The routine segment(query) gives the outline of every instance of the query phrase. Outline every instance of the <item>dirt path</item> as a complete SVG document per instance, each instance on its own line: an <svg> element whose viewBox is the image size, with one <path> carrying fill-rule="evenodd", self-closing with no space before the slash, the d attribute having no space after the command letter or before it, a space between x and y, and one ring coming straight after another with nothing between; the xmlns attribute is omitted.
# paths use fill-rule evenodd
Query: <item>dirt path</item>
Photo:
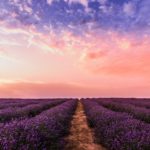
<svg viewBox="0 0 150 150"><path fill-rule="evenodd" d="M73 117L73 119L71 123L71 128L69 137L66 138L67 142L68 140L68 144L65 149L66 150L107 150L102 147L102 146L95 144L93 138L93 134L92 130L88 127L86 117L83 110L83 107L80 101L79 100L78 104L75 114Z"/></svg>

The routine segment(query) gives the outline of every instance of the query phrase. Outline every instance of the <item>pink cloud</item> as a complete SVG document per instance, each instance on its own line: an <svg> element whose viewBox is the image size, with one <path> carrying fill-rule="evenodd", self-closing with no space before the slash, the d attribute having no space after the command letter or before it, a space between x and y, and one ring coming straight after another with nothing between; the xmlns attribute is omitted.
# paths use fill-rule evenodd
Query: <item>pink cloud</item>
<svg viewBox="0 0 150 150"><path fill-rule="evenodd" d="M11 83L4 83L0 85L0 97L8 97L6 98L12 97L35 98L42 98L51 97L113 97L111 96L120 97L120 96L127 97L131 97L136 95L136 97L142 97L142 96L146 97L150 96L148 88L150 87L146 85L138 87L136 85L132 87L126 87L114 86L113 88L108 86L109 87L101 86L97 87L78 85L80 84L54 83L49 83L21 82L13 82Z"/></svg>
<svg viewBox="0 0 150 150"><path fill-rule="evenodd" d="M4 83L0 85L0 97L73 97L78 97L86 95L87 95L88 90L89 92L89 96L91 92L90 92L90 87L85 87L81 85L65 83L45 83L27 82L13 82L11 83Z"/></svg>
<svg viewBox="0 0 150 150"><path fill-rule="evenodd" d="M144 77L150 75L150 62L149 58L150 54L149 47L150 49L150 37L145 37L141 38L141 41L138 41L135 36L130 37L122 36L115 36L114 38L109 41L103 39L103 43L101 37L99 38L101 39L95 39L94 43L100 45L94 48L93 51L88 50L83 58L82 63L83 61L84 66L90 70L95 73L102 73L112 75L122 76L123 75L134 75L139 76L143 75Z"/></svg>

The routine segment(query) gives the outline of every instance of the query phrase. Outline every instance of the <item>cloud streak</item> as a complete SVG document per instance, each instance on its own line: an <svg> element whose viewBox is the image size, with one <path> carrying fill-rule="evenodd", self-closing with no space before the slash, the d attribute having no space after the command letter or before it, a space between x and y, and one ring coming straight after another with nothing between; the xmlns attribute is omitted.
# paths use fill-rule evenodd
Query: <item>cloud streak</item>
<svg viewBox="0 0 150 150"><path fill-rule="evenodd" d="M150 96L149 93L149 89L148 91L149 86L146 85L138 87L139 86L125 87L112 87L114 88L107 86L109 87L97 86L99 87L84 86L79 84L65 83L54 83L26 82L21 81L19 82L9 82L1 83L0 86L0 97L14 98L18 97L16 98L46 98L53 97L51 98L60 97L100 97L98 96L105 97L109 97L113 96L118 97L122 96L125 97L131 97L136 95L136 97L142 97L142 96L146 97Z"/></svg>

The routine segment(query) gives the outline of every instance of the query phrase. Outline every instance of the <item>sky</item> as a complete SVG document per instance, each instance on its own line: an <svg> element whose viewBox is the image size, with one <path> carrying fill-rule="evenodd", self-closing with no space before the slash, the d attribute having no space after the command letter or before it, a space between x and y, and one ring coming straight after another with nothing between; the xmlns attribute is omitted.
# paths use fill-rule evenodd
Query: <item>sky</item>
<svg viewBox="0 0 150 150"><path fill-rule="evenodd" d="M0 0L0 97L5 97L40 98L55 97L150 97L150 46L150 0Z"/></svg>

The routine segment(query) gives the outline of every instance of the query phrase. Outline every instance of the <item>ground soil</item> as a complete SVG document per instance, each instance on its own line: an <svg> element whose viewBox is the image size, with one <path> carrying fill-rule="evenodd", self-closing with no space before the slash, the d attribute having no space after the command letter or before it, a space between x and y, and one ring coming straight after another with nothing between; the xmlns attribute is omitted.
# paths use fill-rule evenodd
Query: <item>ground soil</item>
<svg viewBox="0 0 150 150"><path fill-rule="evenodd" d="M88 127L87 121L86 117L84 113L83 107L80 101L79 100L78 105L76 111L73 117L73 119L71 123L70 135L66 138L66 140L68 144L66 145L65 150L107 150L100 145L95 143L94 142L94 134L91 128Z"/></svg>

